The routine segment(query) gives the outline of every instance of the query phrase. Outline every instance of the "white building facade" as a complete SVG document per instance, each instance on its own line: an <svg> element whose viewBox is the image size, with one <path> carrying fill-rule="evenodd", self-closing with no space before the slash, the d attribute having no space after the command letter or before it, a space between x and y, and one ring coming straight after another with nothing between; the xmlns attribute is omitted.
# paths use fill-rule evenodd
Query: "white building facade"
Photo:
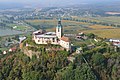
<svg viewBox="0 0 120 80"><path fill-rule="evenodd" d="M60 21L59 19L58 24L56 28L56 32L48 32L41 30L40 30L33 32L33 40L34 40L36 44L46 44L50 43L51 44L60 45L68 51L71 50L71 43L68 37L63 36L63 28L61 23L61 19Z"/></svg>

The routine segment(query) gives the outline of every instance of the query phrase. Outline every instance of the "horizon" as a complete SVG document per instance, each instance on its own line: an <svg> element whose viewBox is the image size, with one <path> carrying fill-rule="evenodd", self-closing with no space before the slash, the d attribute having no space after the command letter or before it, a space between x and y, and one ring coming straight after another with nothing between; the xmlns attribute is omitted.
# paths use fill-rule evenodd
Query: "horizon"
<svg viewBox="0 0 120 80"><path fill-rule="evenodd" d="M1 3L0 7L7 7L7 4L8 6L9 4L8 8L10 6L15 6L13 7L17 6L16 7L19 6L32 6L47 7L58 7L72 5L76 5L83 4L81 5L90 4L97 4L95 5L99 4L103 4L114 3L120 2L119 0L105 0L107 1L101 0L102 1L94 0L71 0L67 1L63 0L48 0L50 1L46 0L43 1L39 0L35 0L37 1L31 0L32 1L26 0L20 0L16 1L12 0L3 0L5 1L1 0L0 1L0 5ZM15 5L10 5L12 4L13 4Z"/></svg>

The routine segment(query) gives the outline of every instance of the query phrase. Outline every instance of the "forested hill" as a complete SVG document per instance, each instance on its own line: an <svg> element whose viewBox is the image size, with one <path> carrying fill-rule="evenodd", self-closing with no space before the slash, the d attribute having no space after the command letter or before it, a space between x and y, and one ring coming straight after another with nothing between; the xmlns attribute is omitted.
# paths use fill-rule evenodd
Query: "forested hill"
<svg viewBox="0 0 120 80"><path fill-rule="evenodd" d="M118 49L114 51L114 47L108 45L104 43L98 43L96 48L89 50L86 48L84 48L83 54L79 54L75 56L75 60L73 63L69 61L68 60L67 58L69 54L65 51L55 51L45 52L43 48L39 49L35 49L37 50L41 50L41 54L40 52L39 57L38 59L34 54L31 60L28 56L27 56L22 53L24 52L18 51L13 53L9 53L9 55L2 56L4 57L0 59L0 80L116 80L120 79L120 70L119 72L120 66L120 56L119 49ZM100 47L101 46L103 47Z"/></svg>

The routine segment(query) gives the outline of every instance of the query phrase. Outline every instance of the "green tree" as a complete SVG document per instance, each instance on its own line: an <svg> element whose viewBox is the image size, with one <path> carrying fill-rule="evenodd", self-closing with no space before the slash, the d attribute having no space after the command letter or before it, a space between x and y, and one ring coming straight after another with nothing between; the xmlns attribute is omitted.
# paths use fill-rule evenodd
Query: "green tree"
<svg viewBox="0 0 120 80"><path fill-rule="evenodd" d="M32 72L23 73L22 77L23 79L24 80L42 80L40 76L39 77L39 72L34 71L30 71Z"/></svg>
<svg viewBox="0 0 120 80"><path fill-rule="evenodd" d="M95 75L90 67L86 64L81 64L83 65L79 67L79 65L75 70L75 80L96 80L97 79L96 75Z"/></svg>
<svg viewBox="0 0 120 80"><path fill-rule="evenodd" d="M92 58L93 64L93 65L97 66L106 67L106 59L102 54L99 53L93 54Z"/></svg>
<svg viewBox="0 0 120 80"><path fill-rule="evenodd" d="M88 37L92 39L96 38L94 37L96 36L92 33L87 34Z"/></svg>
<svg viewBox="0 0 120 80"><path fill-rule="evenodd" d="M0 49L0 54L2 54L2 51Z"/></svg>

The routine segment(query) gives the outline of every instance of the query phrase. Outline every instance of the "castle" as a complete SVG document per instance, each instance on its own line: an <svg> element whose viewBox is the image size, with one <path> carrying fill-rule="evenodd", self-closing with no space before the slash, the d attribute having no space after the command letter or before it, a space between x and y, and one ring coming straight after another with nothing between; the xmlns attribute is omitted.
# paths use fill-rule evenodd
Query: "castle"
<svg viewBox="0 0 120 80"><path fill-rule="evenodd" d="M59 18L58 23L58 24L56 28L56 32L47 32L44 30L40 30L33 32L33 40L34 40L36 44L46 44L51 43L49 44L59 45L66 49L67 51L71 51L71 43L68 37L65 37L63 33L63 27L61 23L61 21Z"/></svg>

